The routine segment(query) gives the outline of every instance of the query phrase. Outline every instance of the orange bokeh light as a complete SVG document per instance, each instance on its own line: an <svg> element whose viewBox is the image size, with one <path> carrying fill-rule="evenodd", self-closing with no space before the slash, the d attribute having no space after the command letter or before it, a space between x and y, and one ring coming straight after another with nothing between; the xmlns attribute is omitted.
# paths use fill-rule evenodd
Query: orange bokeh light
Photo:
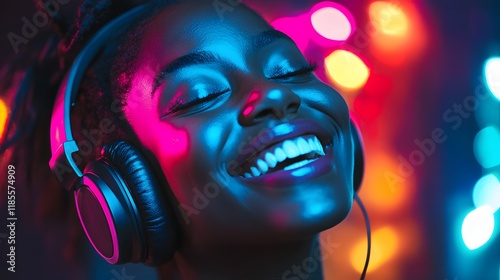
<svg viewBox="0 0 500 280"><path fill-rule="evenodd" d="M394 3L386 1L375 1L370 4L368 11L373 29L373 33L369 34L372 39L371 51L377 59L387 64L395 66L408 62L416 58L421 52L425 44L425 34L423 24L419 13L411 2L402 2Z"/></svg>
<svg viewBox="0 0 500 280"><path fill-rule="evenodd" d="M378 151L371 153L367 151L366 156L366 166L363 184L360 195L367 204L372 206L370 210L373 211L388 213L394 213L394 210L399 208L407 202L414 185L414 180L412 176L404 176L407 174L401 174L400 169L402 163L398 160L399 156L388 151Z"/></svg>
<svg viewBox="0 0 500 280"><path fill-rule="evenodd" d="M370 259L370 263L368 267L368 272L375 270L393 258L397 254L399 247L399 243L400 243L397 232L391 227L383 227L373 232L372 237L372 243ZM358 241L351 251L350 256L351 264L357 272L362 272L367 249L367 243L366 239Z"/></svg>
<svg viewBox="0 0 500 280"><path fill-rule="evenodd" d="M8 116L8 109L6 105L3 100L0 99L0 139L2 139L6 124Z"/></svg>

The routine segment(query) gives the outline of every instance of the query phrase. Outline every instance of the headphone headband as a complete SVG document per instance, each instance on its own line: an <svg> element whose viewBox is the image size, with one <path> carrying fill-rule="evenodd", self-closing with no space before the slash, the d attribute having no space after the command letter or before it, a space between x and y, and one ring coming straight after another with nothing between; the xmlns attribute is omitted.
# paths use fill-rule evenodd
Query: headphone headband
<svg viewBox="0 0 500 280"><path fill-rule="evenodd" d="M147 5L141 5L134 8L113 20L98 31L96 35L92 38L78 55L72 65L68 73L65 77L58 92L52 114L50 133L51 153L52 156L49 162L49 166L59 181L68 190L72 190L75 182L82 177L82 173L73 159L71 155L79 150L78 145L73 138L70 119L71 108L73 107L81 82L85 73L97 54L102 50L108 41L108 38L121 27L140 16L147 10Z"/></svg>

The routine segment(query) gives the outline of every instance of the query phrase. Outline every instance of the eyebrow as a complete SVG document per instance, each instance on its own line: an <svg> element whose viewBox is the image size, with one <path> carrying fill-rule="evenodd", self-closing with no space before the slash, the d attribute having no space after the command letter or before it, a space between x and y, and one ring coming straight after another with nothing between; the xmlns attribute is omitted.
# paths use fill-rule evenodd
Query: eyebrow
<svg viewBox="0 0 500 280"><path fill-rule="evenodd" d="M205 64L213 63L222 59L219 56L211 52L205 51L199 51L184 55L176 59L162 68L162 69L156 76L154 82L155 82L154 87L154 92L158 87L167 74L172 73L181 69L192 65Z"/></svg>
<svg viewBox="0 0 500 280"><path fill-rule="evenodd" d="M154 81L153 94L159 86L166 75L187 67L194 65L214 63L223 59L220 56L212 52L206 51L197 51L182 56L174 60L162 68L162 69L155 77ZM277 30L273 29L265 31L253 36L250 39L250 45L251 49L256 50L264 47L278 40L287 40L293 43L293 40L285 34Z"/></svg>
<svg viewBox="0 0 500 280"><path fill-rule="evenodd" d="M257 35L251 37L251 48L255 50L258 49L262 48L278 40L287 40L293 43L293 40L285 34L277 30L273 29L272 30L264 31Z"/></svg>

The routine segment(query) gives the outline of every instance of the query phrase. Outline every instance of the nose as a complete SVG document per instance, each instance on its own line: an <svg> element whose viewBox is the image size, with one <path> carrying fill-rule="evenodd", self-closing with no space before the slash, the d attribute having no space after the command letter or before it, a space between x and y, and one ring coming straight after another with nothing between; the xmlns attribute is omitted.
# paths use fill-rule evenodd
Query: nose
<svg viewBox="0 0 500 280"><path fill-rule="evenodd" d="M297 112L301 104L301 100L299 96L289 89L284 87L268 87L270 88L253 89L250 93L239 113L238 120L242 126L248 126L272 119L283 119L293 115Z"/></svg>

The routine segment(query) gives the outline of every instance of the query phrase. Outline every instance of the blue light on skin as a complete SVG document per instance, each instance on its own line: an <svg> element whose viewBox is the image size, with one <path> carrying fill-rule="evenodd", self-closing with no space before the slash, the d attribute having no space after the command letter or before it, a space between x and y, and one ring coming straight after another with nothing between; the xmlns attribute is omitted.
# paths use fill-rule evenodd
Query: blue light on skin
<svg viewBox="0 0 500 280"><path fill-rule="evenodd" d="M220 141L220 139L222 135L223 129L221 125L215 124L211 124L207 129L207 133L203 136L205 136L205 142L211 147L215 149Z"/></svg>
<svg viewBox="0 0 500 280"><path fill-rule="evenodd" d="M286 124L282 124L276 127L272 129L277 137L278 136L290 133L292 132L294 127L292 125Z"/></svg>
<svg viewBox="0 0 500 280"><path fill-rule="evenodd" d="M274 89L272 90L268 93L267 98L277 100L281 98L282 94L282 92L280 90Z"/></svg>
<svg viewBox="0 0 500 280"><path fill-rule="evenodd" d="M303 217L307 219L315 219L319 215L323 213L333 211L335 204L330 200L321 198L325 198L325 194L321 191L315 191L313 192L309 189L303 189L300 195L305 198L308 203L304 207L303 213Z"/></svg>

